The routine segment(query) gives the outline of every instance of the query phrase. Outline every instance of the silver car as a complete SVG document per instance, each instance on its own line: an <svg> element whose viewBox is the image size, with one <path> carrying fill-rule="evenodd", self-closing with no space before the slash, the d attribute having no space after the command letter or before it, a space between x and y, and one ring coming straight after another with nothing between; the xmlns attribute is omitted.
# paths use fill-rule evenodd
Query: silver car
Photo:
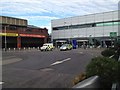
<svg viewBox="0 0 120 90"><path fill-rule="evenodd" d="M73 49L72 48L72 45L70 44L64 44L60 47L60 51L69 50Z"/></svg>

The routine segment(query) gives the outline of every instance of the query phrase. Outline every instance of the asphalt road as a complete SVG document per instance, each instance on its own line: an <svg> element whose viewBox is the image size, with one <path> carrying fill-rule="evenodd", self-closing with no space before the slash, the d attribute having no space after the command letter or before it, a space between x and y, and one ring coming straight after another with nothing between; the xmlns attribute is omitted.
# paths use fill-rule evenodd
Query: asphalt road
<svg viewBox="0 0 120 90"><path fill-rule="evenodd" d="M85 72L85 68L88 63L90 62L91 58L95 57L100 55L101 50L99 49L86 49L88 50L80 49L75 49L73 50L66 51L62 51L56 50L43 52L36 50L31 50L15 51L11 51L3 52L3 63L4 63L2 68L3 72L2 71L3 77L2 76L3 80L3 88L69 88L73 87L72 82L75 76L79 75L80 73Z"/></svg>

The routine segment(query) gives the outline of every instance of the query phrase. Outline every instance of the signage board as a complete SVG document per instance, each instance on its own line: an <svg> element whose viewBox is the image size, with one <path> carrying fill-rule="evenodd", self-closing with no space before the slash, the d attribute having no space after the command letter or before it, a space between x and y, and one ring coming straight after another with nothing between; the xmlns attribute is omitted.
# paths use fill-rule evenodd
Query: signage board
<svg viewBox="0 0 120 90"><path fill-rule="evenodd" d="M117 37L117 32L110 32L110 37Z"/></svg>
<svg viewBox="0 0 120 90"><path fill-rule="evenodd" d="M77 40L72 40L73 48L74 49L76 49L77 44Z"/></svg>
<svg viewBox="0 0 120 90"><path fill-rule="evenodd" d="M12 36L17 37L19 35L16 33L0 33L0 36Z"/></svg>
<svg viewBox="0 0 120 90"><path fill-rule="evenodd" d="M22 37L36 37L41 38L45 38L45 36L44 35L40 35L30 34L18 34Z"/></svg>

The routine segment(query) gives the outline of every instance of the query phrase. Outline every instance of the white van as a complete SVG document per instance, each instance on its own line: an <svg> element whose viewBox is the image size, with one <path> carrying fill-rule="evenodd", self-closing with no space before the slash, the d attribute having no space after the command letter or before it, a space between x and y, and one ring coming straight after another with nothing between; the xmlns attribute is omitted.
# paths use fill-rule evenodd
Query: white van
<svg viewBox="0 0 120 90"><path fill-rule="evenodd" d="M52 51L54 47L53 44L54 43L47 43L43 44L43 46L39 49L42 51Z"/></svg>

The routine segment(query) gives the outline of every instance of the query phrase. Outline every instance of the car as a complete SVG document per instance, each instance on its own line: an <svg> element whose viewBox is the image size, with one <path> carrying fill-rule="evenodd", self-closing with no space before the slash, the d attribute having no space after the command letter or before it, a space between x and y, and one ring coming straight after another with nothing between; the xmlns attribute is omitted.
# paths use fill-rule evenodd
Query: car
<svg viewBox="0 0 120 90"><path fill-rule="evenodd" d="M64 44L60 47L60 51L71 50L72 49L72 45L70 44Z"/></svg>
<svg viewBox="0 0 120 90"><path fill-rule="evenodd" d="M43 46L39 49L42 51L51 51L55 48L54 47L52 43L47 43L43 44Z"/></svg>

